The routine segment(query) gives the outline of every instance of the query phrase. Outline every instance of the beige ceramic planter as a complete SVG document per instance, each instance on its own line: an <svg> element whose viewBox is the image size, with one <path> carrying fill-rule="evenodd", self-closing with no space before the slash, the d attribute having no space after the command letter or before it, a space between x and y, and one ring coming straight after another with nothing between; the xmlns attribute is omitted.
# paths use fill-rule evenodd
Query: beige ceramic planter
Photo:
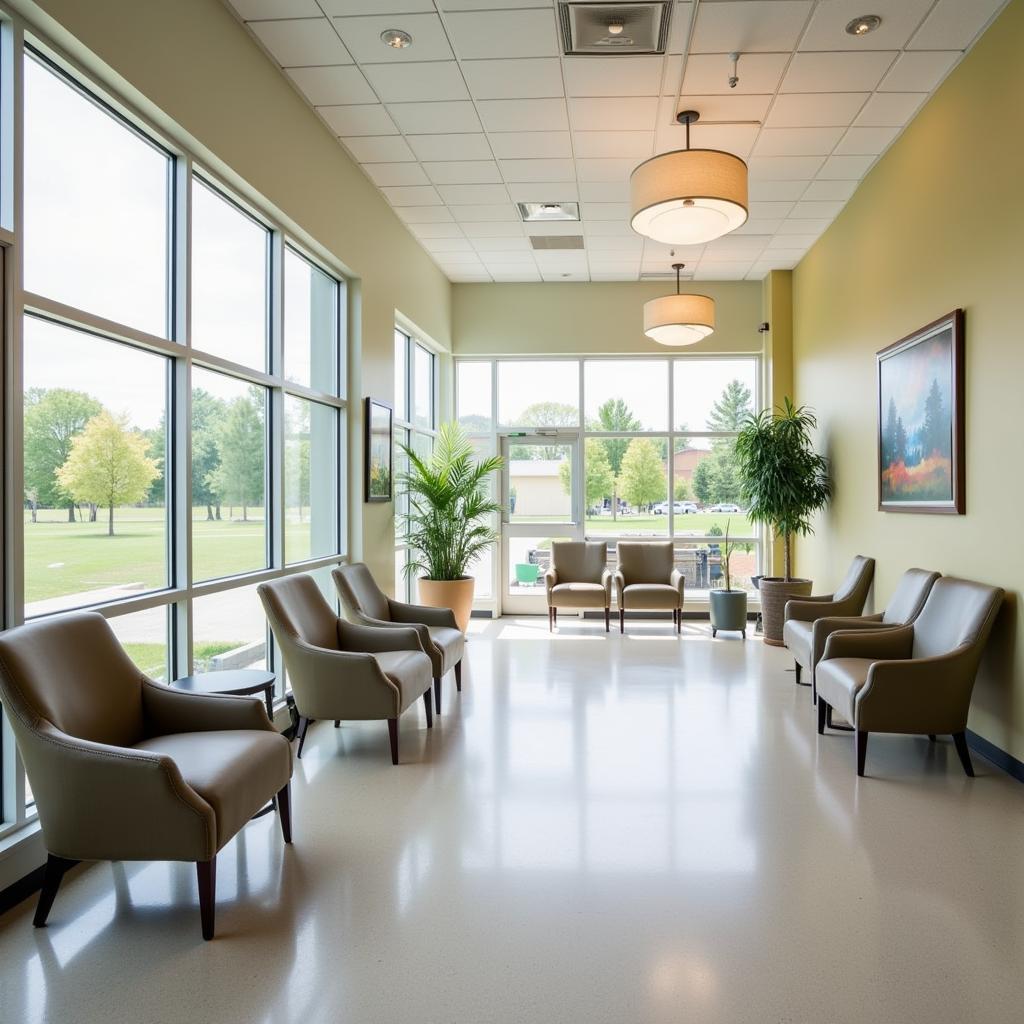
<svg viewBox="0 0 1024 1024"><path fill-rule="evenodd" d="M421 604L432 607L449 608L453 611L459 628L462 632L466 631L471 615L475 582L474 578L466 576L456 580L447 581L419 578L418 583L419 600Z"/></svg>
<svg viewBox="0 0 1024 1024"><path fill-rule="evenodd" d="M805 597L811 594L812 581L800 579L786 580L782 578L770 577L763 577L759 584L764 639L765 643L775 646L783 646L783 633L786 602L792 598Z"/></svg>

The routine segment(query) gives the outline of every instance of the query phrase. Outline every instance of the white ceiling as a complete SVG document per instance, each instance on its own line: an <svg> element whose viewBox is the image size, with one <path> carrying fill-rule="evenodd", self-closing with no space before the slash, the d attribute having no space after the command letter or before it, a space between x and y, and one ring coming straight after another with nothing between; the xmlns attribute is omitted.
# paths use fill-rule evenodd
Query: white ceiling
<svg viewBox="0 0 1024 1024"><path fill-rule="evenodd" d="M673 121L677 110L693 108L703 116L691 133L692 146L728 150L748 161L750 172L750 216L744 227L720 240L676 252L696 280L761 279L769 270L792 268L838 213L874 164L1007 0L689 0L674 3L666 56L562 57L554 0L229 0L239 16L324 120L452 281L636 280L643 274L668 272L669 247L642 239L629 228L628 179L635 164L659 152L683 147L683 130ZM579 201L582 223L523 224L514 204L521 201ZM527 234L583 234L584 250L534 252ZM844 33L847 22L868 12L882 16L881 27L860 39ZM388 48L378 38L388 27L409 31L415 43L404 51ZM732 50L741 52L738 87L728 86Z"/></svg>

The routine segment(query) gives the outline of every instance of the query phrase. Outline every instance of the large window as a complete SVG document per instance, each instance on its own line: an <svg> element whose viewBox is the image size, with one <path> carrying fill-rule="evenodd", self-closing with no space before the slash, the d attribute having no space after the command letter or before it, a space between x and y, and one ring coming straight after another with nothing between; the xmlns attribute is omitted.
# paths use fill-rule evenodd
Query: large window
<svg viewBox="0 0 1024 1024"><path fill-rule="evenodd" d="M334 343L339 331L339 284L335 279L292 249L286 248L284 262L285 317L284 322L284 375L289 382L317 389L329 394L338 393L338 346Z"/></svg>

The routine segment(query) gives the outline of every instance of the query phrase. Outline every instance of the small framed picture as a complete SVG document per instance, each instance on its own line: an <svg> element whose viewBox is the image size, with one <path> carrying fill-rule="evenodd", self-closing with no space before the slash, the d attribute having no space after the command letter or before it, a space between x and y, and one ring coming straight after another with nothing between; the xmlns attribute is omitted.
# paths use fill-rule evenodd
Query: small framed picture
<svg viewBox="0 0 1024 1024"><path fill-rule="evenodd" d="M878 393L878 507L880 511L952 514L965 514L964 415L964 311L958 309L877 353Z"/></svg>
<svg viewBox="0 0 1024 1024"><path fill-rule="evenodd" d="M368 397L365 401L365 457L364 462L365 502L392 502L392 453L393 411L391 406L385 402Z"/></svg>

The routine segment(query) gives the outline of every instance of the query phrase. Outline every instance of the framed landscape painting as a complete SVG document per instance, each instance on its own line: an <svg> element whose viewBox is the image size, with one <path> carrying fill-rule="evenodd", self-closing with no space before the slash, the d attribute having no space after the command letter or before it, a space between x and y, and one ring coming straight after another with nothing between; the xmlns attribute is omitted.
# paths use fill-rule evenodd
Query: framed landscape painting
<svg viewBox="0 0 1024 1024"><path fill-rule="evenodd" d="M879 511L965 514L964 436L964 348L963 311L958 309L877 353L878 397Z"/></svg>
<svg viewBox="0 0 1024 1024"><path fill-rule="evenodd" d="M365 488L365 501L370 502L390 502L392 498L392 407L386 403L367 397L365 401L365 462L364 466Z"/></svg>

